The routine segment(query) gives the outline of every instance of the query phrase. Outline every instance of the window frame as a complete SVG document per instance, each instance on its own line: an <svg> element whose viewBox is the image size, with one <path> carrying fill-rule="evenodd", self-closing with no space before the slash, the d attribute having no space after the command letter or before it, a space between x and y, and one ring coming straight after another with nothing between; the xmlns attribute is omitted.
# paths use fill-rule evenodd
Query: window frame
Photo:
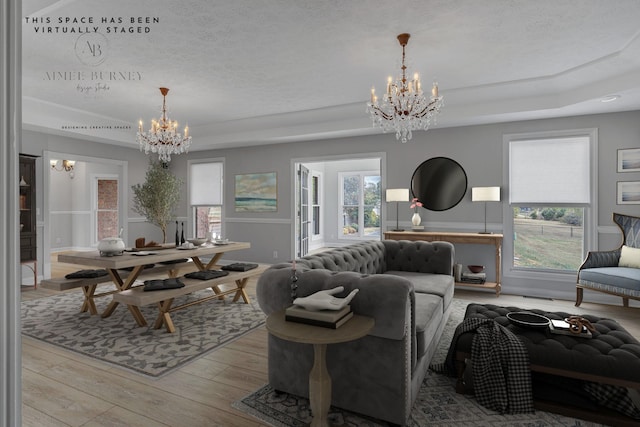
<svg viewBox="0 0 640 427"><path fill-rule="evenodd" d="M503 188L509 191L510 151L510 143L514 141L544 139L553 139L575 137L589 137L590 171L590 180L589 184L590 200L589 204L554 203L554 207L580 207L584 208L583 227L583 255L597 247L598 201L597 181L598 177L598 132L597 128L506 134L503 135ZM569 281L575 282L576 271L526 267L518 267L514 265L514 240L507 236L514 236L514 229L513 206L525 206L524 202L512 204L507 196L503 208L503 228L502 265L503 276L521 279L536 279ZM550 203L528 203L528 207L548 206Z"/></svg>
<svg viewBox="0 0 640 427"><path fill-rule="evenodd" d="M379 177L381 183L383 182L382 177L379 171L343 171L338 173L338 192L339 196L338 201L337 222L338 226L337 235L339 240L372 240L373 236L368 236L363 234L364 230L365 213L364 194L364 178L368 176L374 176ZM344 180L345 176L359 176L358 225L358 232L353 235L344 235L343 228L344 194ZM379 230L377 238L380 239L382 232L382 220L378 226ZM382 209L382 194L380 194L380 209Z"/></svg>

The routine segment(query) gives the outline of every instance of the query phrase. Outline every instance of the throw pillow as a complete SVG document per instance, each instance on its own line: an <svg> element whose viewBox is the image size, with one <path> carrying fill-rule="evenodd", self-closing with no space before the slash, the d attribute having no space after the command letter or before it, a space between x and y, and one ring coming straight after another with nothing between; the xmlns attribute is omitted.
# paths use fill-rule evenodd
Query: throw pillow
<svg viewBox="0 0 640 427"><path fill-rule="evenodd" d="M623 244L619 261L619 267L625 267L640 268L640 248L635 248L624 245Z"/></svg>

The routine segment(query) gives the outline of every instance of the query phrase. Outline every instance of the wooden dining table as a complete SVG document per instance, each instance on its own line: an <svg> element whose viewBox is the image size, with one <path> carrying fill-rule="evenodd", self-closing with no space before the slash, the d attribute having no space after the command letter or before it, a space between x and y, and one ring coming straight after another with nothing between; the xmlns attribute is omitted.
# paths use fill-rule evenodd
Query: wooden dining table
<svg viewBox="0 0 640 427"><path fill-rule="evenodd" d="M186 258L191 259L199 271L211 269L215 266L223 255L228 252L251 248L250 242L231 242L223 244L207 244L189 249L179 247L163 248L145 248L126 250L120 255L104 256L97 251L81 251L69 252L58 255L58 262L103 268L107 271L117 288L116 292L121 292L131 288L140 274L148 264L169 263ZM117 301L112 300L102 314L103 318L110 317L119 304ZM139 311L128 307L136 321L144 322L144 319L138 319ZM123 279L119 270L132 269ZM170 270L169 277L177 277L178 269ZM205 264L202 259L210 256L212 258Z"/></svg>

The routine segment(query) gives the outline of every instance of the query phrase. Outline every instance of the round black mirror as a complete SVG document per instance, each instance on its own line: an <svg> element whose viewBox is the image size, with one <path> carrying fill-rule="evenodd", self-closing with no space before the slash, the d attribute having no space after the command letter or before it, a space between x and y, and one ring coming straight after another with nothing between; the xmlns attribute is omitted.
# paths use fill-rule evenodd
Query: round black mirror
<svg viewBox="0 0 640 427"><path fill-rule="evenodd" d="M461 201L465 194L467 189L467 174L459 163L449 158L443 157L435 157L425 161L417 167L412 176L411 181L411 187L412 197L416 198L422 203L424 208L434 211L442 211L447 210L455 206Z"/></svg>

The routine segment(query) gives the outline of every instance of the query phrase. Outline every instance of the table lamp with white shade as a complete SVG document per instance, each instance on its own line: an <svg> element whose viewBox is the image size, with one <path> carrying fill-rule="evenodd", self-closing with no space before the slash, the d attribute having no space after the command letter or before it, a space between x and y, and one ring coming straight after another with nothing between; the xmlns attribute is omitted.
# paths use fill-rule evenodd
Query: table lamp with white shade
<svg viewBox="0 0 640 427"><path fill-rule="evenodd" d="M396 229L392 231L405 231L399 228L399 209L398 211L399 202L409 202L409 190L404 188L402 189L386 189L386 202L396 202Z"/></svg>
<svg viewBox="0 0 640 427"><path fill-rule="evenodd" d="M494 201L500 201L500 187L494 186L496 187L472 187L472 202L484 202L484 231L478 233L483 234L492 234L487 231L487 216L486 212L487 202Z"/></svg>

